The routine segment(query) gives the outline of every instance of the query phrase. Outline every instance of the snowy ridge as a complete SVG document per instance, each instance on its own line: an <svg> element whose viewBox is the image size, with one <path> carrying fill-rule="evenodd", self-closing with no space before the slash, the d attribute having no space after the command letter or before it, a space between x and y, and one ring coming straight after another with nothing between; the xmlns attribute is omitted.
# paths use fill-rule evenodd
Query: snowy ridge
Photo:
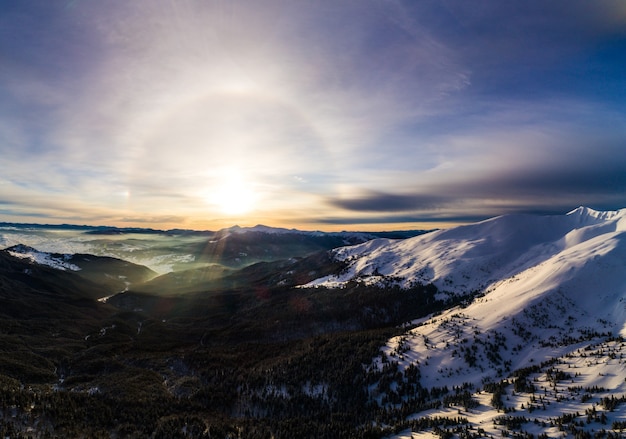
<svg viewBox="0 0 626 439"><path fill-rule="evenodd" d="M39 251L31 247L19 244L5 250L12 256L21 259L25 259L40 265L45 265L55 269L65 271L69 270L72 271L78 271L82 269L76 265L69 262L73 255L72 254L54 255L44 252Z"/></svg>
<svg viewBox="0 0 626 439"><path fill-rule="evenodd" d="M381 239L354 246L336 249L333 256L338 260L349 262L348 268L338 275L333 275L315 280L305 286L340 287L353 280L373 284L392 278L403 287L407 288L416 283L434 283L442 292L465 293L489 289L491 285L514 276L531 267L542 264L559 253L598 236L609 239L609 234L622 232L626 227L626 211L600 212L581 207L565 215L553 216L511 215L498 217L474 224L434 232L403 240L393 241Z"/></svg>

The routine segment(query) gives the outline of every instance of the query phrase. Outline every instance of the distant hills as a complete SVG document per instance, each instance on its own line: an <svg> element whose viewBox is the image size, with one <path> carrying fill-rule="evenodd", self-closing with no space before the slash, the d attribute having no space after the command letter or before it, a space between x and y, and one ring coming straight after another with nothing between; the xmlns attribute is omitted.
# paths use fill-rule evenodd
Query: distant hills
<svg viewBox="0 0 626 439"><path fill-rule="evenodd" d="M161 274L169 272L203 267L209 264L218 264L237 269L261 261L275 261L296 256L300 257L341 246L361 243L379 237L404 238L424 233L420 230L391 232L334 232L304 231L263 226L245 227L236 226L214 232L177 229L170 230L62 225L48 225L0 223L0 248L19 244L31 246L42 252L67 254L84 253L113 257L149 267Z"/></svg>
<svg viewBox="0 0 626 439"><path fill-rule="evenodd" d="M218 236L223 236L230 233L240 234L250 232L258 232L270 234L288 234L342 236L355 240L371 239L375 237L384 237L400 239L418 235L428 231L422 230L393 231L373 232L335 232L305 231L294 229L279 228L260 225L249 227L234 226L216 231L185 229L160 229L133 227L100 226L67 224L49 224L27 223L0 222L0 228L5 228L51 230L74 230L95 235L150 234L179 235Z"/></svg>

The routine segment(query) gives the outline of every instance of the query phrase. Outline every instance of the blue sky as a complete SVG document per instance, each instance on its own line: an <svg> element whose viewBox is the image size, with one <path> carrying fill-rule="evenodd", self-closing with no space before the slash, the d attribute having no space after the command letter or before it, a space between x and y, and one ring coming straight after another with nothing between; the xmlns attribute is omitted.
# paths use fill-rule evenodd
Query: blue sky
<svg viewBox="0 0 626 439"><path fill-rule="evenodd" d="M227 226L264 224L311 229L384 229L444 226L512 212L562 213L581 205L602 209L626 208L626 1L401 1L397 0L269 1L186 0L124 1L0 0L0 221L95 224L213 229Z"/></svg>

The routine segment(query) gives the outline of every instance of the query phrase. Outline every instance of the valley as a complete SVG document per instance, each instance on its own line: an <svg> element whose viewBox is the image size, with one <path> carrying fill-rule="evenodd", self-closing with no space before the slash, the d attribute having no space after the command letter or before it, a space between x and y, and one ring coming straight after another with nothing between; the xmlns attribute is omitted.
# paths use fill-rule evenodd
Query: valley
<svg viewBox="0 0 626 439"><path fill-rule="evenodd" d="M548 438L624 438L626 422L626 210L602 212L581 207L562 216L509 215L451 229L406 235L328 234L265 228L229 229L211 234L115 234L116 245L101 246L83 231L45 232L0 228L1 241L8 245L0 254L0 437L191 437L468 438L491 437ZM132 243L149 260L166 255L178 256L176 269L163 273L141 264L138 250L126 251L135 262L117 256ZM80 246L81 252L69 252L69 245Z"/></svg>

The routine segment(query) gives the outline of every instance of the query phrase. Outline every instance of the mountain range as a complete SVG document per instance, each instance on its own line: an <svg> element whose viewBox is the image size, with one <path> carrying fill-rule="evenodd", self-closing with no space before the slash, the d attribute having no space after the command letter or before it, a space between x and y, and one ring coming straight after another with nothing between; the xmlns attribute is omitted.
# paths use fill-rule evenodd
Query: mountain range
<svg viewBox="0 0 626 439"><path fill-rule="evenodd" d="M130 411L142 421L121 428L112 419L93 424L93 433L122 437L163 437L175 433L187 437L257 437L427 437L622 437L626 424L626 209L602 212L580 207L564 215L507 215L455 228L419 234L330 234L261 227L227 229L185 244L195 263L161 275L143 266L109 256L46 252L24 245L13 245L0 252L0 299L4 301L0 330L5 356L0 362L0 387L4 393L35 383L45 395L51 388L66 403L76 404L78 395L96 406L153 398L157 417L136 406ZM70 427L60 423L62 416L28 423L26 406L13 408L16 415L7 422L7 406L0 411L6 429L73 436ZM221 244L220 259L201 257L207 248L216 249ZM63 327L70 318L77 322L71 330ZM35 394L21 389L26 402ZM77 429L88 428L76 420ZM35 322L39 332L28 329Z"/></svg>

